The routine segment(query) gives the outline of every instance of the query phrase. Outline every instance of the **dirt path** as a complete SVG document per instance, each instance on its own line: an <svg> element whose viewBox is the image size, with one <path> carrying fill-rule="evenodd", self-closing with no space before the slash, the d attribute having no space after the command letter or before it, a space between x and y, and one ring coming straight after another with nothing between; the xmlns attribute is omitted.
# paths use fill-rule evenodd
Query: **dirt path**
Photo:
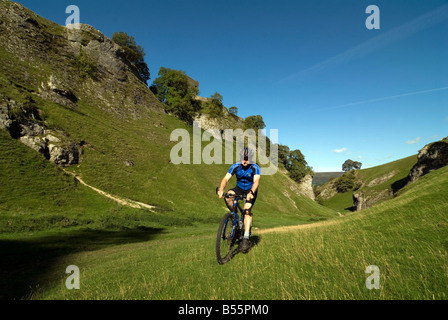
<svg viewBox="0 0 448 320"><path fill-rule="evenodd" d="M339 223L340 220L336 219L333 220L320 222L319 222L302 225L286 226L267 229L261 230L257 230L253 233L256 234L260 234L273 233L278 232L278 233L295 231L296 230L301 230L314 228L323 226L327 226Z"/></svg>
<svg viewBox="0 0 448 320"><path fill-rule="evenodd" d="M143 203L129 199L112 195L104 191L87 184L84 180L74 173L64 170L68 174L74 176L77 181L101 195L110 199L122 205L134 208L141 209L147 209L153 212L156 207ZM326 221L308 224L302 225L284 226L267 229L257 230L253 233L260 234L274 233L276 232L281 233L314 228L322 226L327 226L332 225L338 223L338 219Z"/></svg>
<svg viewBox="0 0 448 320"><path fill-rule="evenodd" d="M99 194L112 200L124 206L126 206L139 209L148 209L152 212L155 208L156 207L143 203L139 202L129 199L112 195L106 192L92 186L88 184L84 181L79 176L74 173L64 170L66 173L71 175L75 177L75 179L83 185L91 189Z"/></svg>

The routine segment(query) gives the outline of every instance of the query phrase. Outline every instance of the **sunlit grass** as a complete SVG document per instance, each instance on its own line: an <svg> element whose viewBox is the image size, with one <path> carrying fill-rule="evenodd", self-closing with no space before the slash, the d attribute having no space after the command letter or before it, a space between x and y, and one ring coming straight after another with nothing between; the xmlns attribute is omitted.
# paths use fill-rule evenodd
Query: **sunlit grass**
<svg viewBox="0 0 448 320"><path fill-rule="evenodd" d="M426 177L405 191L402 196L371 209L343 217L338 220L319 223L313 226L290 229L285 228L272 232L254 234L252 239L258 241L248 254L239 253L230 262L223 266L217 264L214 253L214 235L193 236L174 239L168 241L157 240L102 249L98 251L67 256L55 269L61 269L63 265L75 264L80 267L82 288L76 291L70 291L65 288L63 275L58 276L62 279L49 290L35 295L36 299L282 299L447 299L448 241L448 205L444 195L448 187L448 167ZM364 271L371 265L379 266L380 274L380 289L367 290L365 282L368 276Z"/></svg>

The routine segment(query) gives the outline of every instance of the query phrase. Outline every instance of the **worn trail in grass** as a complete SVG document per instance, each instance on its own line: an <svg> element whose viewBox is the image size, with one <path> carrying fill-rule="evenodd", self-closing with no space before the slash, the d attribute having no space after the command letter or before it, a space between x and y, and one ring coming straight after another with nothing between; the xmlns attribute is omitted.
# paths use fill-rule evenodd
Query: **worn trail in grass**
<svg viewBox="0 0 448 320"><path fill-rule="evenodd" d="M214 235L190 236L167 240L162 239L133 244L127 244L90 252L81 252L64 257L48 275L60 279L44 290L35 292L34 299L277 299L447 299L448 285L448 206L445 196L448 185L448 167L427 176L404 190L402 195L377 207L331 221L305 226L270 229L255 231L251 240L255 243L248 254L237 253L230 262L223 266L217 264L214 251ZM81 289L70 291L65 288L65 277L60 269L69 264L77 264L81 271ZM380 290L370 290L366 288L366 268L371 265L379 266L380 274Z"/></svg>

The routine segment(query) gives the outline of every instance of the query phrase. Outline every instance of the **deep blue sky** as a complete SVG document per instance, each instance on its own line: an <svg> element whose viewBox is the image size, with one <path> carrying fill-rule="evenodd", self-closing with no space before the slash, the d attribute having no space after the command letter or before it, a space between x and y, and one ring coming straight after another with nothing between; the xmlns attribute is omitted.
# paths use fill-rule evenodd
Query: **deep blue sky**
<svg viewBox="0 0 448 320"><path fill-rule="evenodd" d="M81 23L92 25L110 38L114 32L123 31L134 37L147 53L146 60L154 81L161 66L182 70L200 82L200 96L208 97L217 91L223 96L226 107L237 106L241 117L261 114L268 129L279 129L279 143L301 151L315 171L340 171L343 162L349 158L362 162L364 169L415 154L426 144L448 136L448 2L443 0L344 0L334 1L262 0L216 1L210 0L130 1L97 0L93 1L21 0L19 2L44 17L64 26L67 16L65 10L68 5L75 4L81 9ZM368 30L365 25L367 5L378 5L380 12L380 30Z"/></svg>

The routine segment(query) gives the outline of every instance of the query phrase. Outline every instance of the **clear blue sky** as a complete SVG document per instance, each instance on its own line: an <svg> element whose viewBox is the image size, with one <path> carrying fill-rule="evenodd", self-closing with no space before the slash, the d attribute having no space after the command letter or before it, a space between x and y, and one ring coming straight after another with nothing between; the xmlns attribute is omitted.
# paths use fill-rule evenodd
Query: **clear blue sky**
<svg viewBox="0 0 448 320"><path fill-rule="evenodd" d="M290 1L278 0L224 0L112 1L19 0L19 2L44 17L63 25L68 16L65 12L67 5L74 4L80 8L82 23L92 25L110 38L114 32L123 31L134 37L147 53L146 60L154 81L161 66L182 70L200 82L200 95L208 97L217 91L221 94L227 107L238 106L240 117L261 114L268 129L279 129L279 142L293 149L300 149L316 172L341 170L342 163L349 158L363 163L363 168L379 165L417 153L425 144L448 136L448 2L441 0L337 0ZM365 25L367 6L374 4L380 8L380 30L368 30Z"/></svg>

